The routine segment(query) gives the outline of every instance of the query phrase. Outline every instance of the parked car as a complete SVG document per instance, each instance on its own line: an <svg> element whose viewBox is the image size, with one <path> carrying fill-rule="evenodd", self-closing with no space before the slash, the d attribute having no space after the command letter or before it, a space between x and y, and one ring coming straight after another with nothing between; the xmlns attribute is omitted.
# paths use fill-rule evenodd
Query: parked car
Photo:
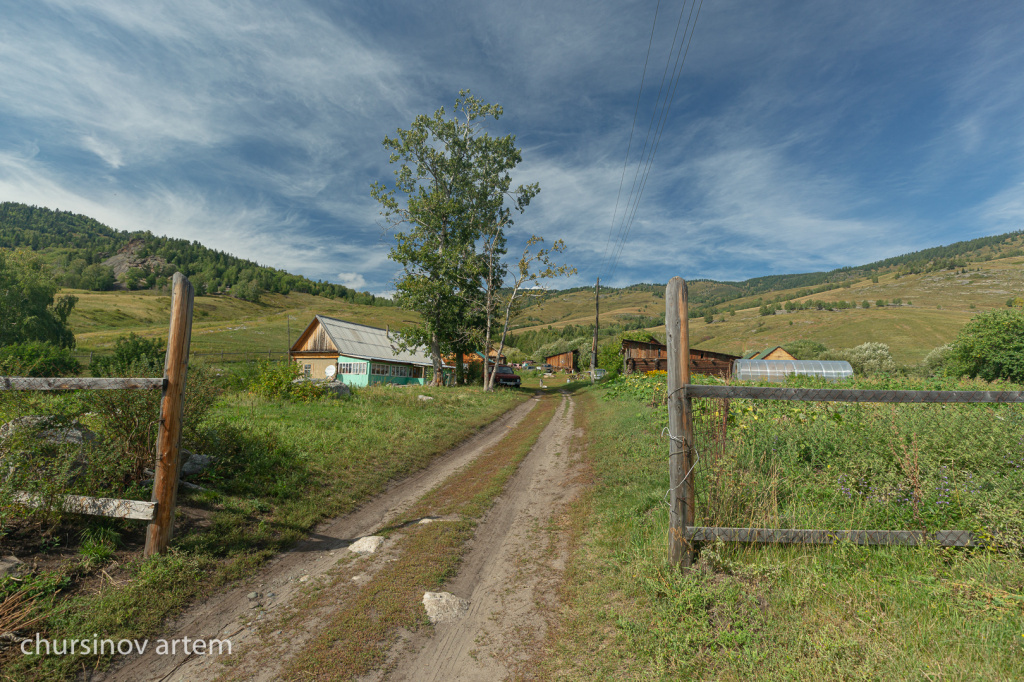
<svg viewBox="0 0 1024 682"><path fill-rule="evenodd" d="M545 373L553 373L554 369L552 365L545 363L537 365L537 369Z"/></svg>
<svg viewBox="0 0 1024 682"><path fill-rule="evenodd" d="M599 368L595 368L593 371L593 377L595 381L602 379L607 374L607 370Z"/></svg>
<svg viewBox="0 0 1024 682"><path fill-rule="evenodd" d="M507 386L520 387L521 383L521 378L517 375L516 375L511 367L506 365L501 365L495 368L495 384Z"/></svg>

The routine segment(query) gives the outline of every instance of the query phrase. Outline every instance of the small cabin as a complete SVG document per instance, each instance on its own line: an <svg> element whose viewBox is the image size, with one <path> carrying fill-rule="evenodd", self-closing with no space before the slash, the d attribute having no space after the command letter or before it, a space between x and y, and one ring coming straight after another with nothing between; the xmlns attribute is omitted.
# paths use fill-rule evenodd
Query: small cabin
<svg viewBox="0 0 1024 682"><path fill-rule="evenodd" d="M292 346L289 353L290 359L298 364L304 376L317 379L333 378L351 386L365 386L378 383L424 385L429 378L432 365L429 355L414 351L400 351L387 330L317 315Z"/></svg>
<svg viewBox="0 0 1024 682"><path fill-rule="evenodd" d="M560 370L568 372L572 372L576 371L577 365L577 360L578 350L572 350L546 357L545 362L553 367L554 370Z"/></svg>
<svg viewBox="0 0 1024 682"><path fill-rule="evenodd" d="M764 349L760 351L749 351L745 353L742 359L765 360L795 360L795 357L786 351L780 346L775 346Z"/></svg>

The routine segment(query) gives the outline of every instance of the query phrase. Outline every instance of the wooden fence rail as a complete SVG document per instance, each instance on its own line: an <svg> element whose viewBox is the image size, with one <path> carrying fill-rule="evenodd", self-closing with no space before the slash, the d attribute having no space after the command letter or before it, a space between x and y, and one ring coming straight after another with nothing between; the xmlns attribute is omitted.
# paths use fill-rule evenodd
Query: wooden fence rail
<svg viewBox="0 0 1024 682"><path fill-rule="evenodd" d="M970 531L948 530L932 534L916 531L787 529L694 527L696 494L694 488L694 437L692 421L692 398L843 402L902 403L1024 403L1024 391L938 391L802 388L689 384L689 343L687 289L685 281L675 276L668 283L666 294L666 331L668 351L669 482L669 560L682 568L691 565L697 543L718 539L729 542L830 544L839 541L848 541L860 544L884 544L913 545L935 542L944 546L976 546L976 541Z"/></svg>
<svg viewBox="0 0 1024 682"><path fill-rule="evenodd" d="M163 378L48 378L0 377L0 390L143 390L162 389L156 448L155 477L151 502L65 495L60 502L62 510L69 512L149 521L144 554L148 556L166 551L172 533L180 467L180 447L185 387L186 383L193 312L194 290L187 278L179 272L173 276L170 324ZM26 506L39 507L49 503L41 496L20 492L15 494L14 500Z"/></svg>
<svg viewBox="0 0 1024 682"><path fill-rule="evenodd" d="M141 390L164 389L166 378L40 378L18 377L0 377L0 390L42 391L57 390Z"/></svg>
<svg viewBox="0 0 1024 682"><path fill-rule="evenodd" d="M1024 391L943 391L799 388L687 384L682 389L686 396L692 398L743 399L833 402L914 403L1024 403Z"/></svg>

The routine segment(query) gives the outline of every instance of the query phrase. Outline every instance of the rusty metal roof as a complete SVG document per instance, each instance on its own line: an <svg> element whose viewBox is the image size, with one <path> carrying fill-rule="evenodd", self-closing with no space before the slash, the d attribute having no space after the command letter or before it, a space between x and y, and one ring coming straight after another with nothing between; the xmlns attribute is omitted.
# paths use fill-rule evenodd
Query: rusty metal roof
<svg viewBox="0 0 1024 682"><path fill-rule="evenodd" d="M389 338L387 330L349 322L317 314L317 319L338 349L340 355L365 359L404 363L425 366L431 366L432 362L428 354L415 351L399 351L397 344Z"/></svg>

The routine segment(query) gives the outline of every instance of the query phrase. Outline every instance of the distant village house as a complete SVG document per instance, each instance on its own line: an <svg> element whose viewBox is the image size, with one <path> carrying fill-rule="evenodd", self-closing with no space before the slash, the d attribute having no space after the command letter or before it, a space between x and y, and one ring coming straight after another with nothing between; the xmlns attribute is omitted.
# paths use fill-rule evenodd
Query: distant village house
<svg viewBox="0 0 1024 682"><path fill-rule="evenodd" d="M656 341L637 341L625 339L622 341L623 369L624 373L656 371L667 371L667 346ZM690 348L690 373L716 376L726 379L730 378L732 373L732 363L738 356L692 348Z"/></svg>
<svg viewBox="0 0 1024 682"><path fill-rule="evenodd" d="M795 360L795 357L786 351L780 346L774 346L758 351L749 351L743 355L743 359L770 360Z"/></svg>

